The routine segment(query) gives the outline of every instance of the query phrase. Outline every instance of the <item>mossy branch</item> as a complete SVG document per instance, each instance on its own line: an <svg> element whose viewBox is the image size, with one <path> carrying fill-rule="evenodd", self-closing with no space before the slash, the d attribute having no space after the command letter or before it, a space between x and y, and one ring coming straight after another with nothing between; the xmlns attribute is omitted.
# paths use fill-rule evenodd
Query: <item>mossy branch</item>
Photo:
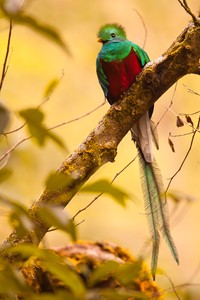
<svg viewBox="0 0 200 300"><path fill-rule="evenodd" d="M63 187L51 188L47 187L37 201L35 201L29 211L29 213L34 223L35 227L35 231L28 231L25 235L20 237L14 232L4 241L4 246L9 246L18 244L31 243L38 244L49 229L41 220L39 214L40 207L44 205L58 206L64 208L87 180L103 165L108 162L113 162L117 153L117 146L133 125L148 109L163 94L178 80L185 75L191 73L200 75L200 22L198 18L195 23L191 22L184 30L176 40L165 53L156 60L148 64L131 87L121 98L117 103L111 107L96 127L83 142L62 164L57 173L66 175L66 182Z"/></svg>

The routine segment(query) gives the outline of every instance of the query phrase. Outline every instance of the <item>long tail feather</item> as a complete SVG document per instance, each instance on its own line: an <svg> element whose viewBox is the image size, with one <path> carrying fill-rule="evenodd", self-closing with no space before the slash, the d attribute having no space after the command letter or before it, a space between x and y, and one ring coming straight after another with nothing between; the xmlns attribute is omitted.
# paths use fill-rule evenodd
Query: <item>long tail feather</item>
<svg viewBox="0 0 200 300"><path fill-rule="evenodd" d="M161 175L155 160L152 163L146 162L142 153L138 146L138 150L140 161L141 178L143 194L145 201L145 210L146 212L153 244L151 270L153 278L154 280L156 271L158 258L160 241L159 231L161 231L171 251L173 256L177 263L179 262L178 255L175 245L170 232L169 224L168 209L166 200L164 196L164 188Z"/></svg>
<svg viewBox="0 0 200 300"><path fill-rule="evenodd" d="M149 122L150 120L150 124L152 139L154 144L157 150L159 150L159 143L158 136L157 127L154 122L150 119Z"/></svg>
<svg viewBox="0 0 200 300"><path fill-rule="evenodd" d="M152 140L152 137L150 124L149 113L147 112L136 122L131 130L132 138L140 148L146 161L149 162L153 162Z"/></svg>
<svg viewBox="0 0 200 300"><path fill-rule="evenodd" d="M164 187L161 174L156 162L154 158L154 162L151 165L152 172L156 186L157 186L158 196L159 200L158 205L159 206L157 211L158 213L158 217L159 229L161 232L176 262L179 264L179 259L177 250L175 244L171 235L169 221L169 216L168 205L167 200L165 196Z"/></svg>
<svg viewBox="0 0 200 300"><path fill-rule="evenodd" d="M145 210L149 227L149 229L152 241L152 251L151 270L152 276L155 281L155 274L156 272L158 259L160 242L160 237L158 229L159 229L159 225L157 215L157 210L155 198L155 189L151 181L151 169L144 159L142 154L140 148L138 148L140 163L141 181L143 194L145 202Z"/></svg>

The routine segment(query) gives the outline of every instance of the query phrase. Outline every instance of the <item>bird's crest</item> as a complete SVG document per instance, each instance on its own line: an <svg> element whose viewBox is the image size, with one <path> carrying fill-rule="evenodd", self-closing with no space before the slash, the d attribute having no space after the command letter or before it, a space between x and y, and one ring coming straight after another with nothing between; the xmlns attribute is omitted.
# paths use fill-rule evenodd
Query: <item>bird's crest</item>
<svg viewBox="0 0 200 300"><path fill-rule="evenodd" d="M112 39L114 34L117 38L126 39L126 35L125 28L121 25L117 23L108 23L106 24L101 26L99 30L98 29L97 37L101 39L102 41L106 41Z"/></svg>

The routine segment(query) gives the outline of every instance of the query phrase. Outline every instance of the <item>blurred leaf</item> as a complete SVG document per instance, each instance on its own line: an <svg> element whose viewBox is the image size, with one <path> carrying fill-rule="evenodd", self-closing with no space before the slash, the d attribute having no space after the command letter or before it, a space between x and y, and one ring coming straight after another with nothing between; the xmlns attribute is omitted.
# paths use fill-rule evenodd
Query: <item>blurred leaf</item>
<svg viewBox="0 0 200 300"><path fill-rule="evenodd" d="M30 289L26 284L25 280L21 273L4 260L5 261L0 261L0 271L1 269L0 276L0 294L9 294L9 295L17 293L21 293L30 291Z"/></svg>
<svg viewBox="0 0 200 300"><path fill-rule="evenodd" d="M51 80L47 86L44 92L44 97L46 98L50 96L51 94L59 84L60 80L61 79L56 78L52 80Z"/></svg>
<svg viewBox="0 0 200 300"><path fill-rule="evenodd" d="M61 292L60 290L59 292L49 293L35 294L33 294L29 296L28 297L29 300L60 300L79 300L81 299L74 296L70 293L66 291Z"/></svg>
<svg viewBox="0 0 200 300"><path fill-rule="evenodd" d="M138 260L138 261L133 263L129 263L121 264L120 267L115 276L117 276L116 277L122 285L127 285L134 282L136 279L137 281L140 276L139 275L142 269L143 262L142 260Z"/></svg>
<svg viewBox="0 0 200 300"><path fill-rule="evenodd" d="M18 212L19 211L12 211L14 212L10 213L9 220L9 222L12 227L16 232L19 238L23 236L25 236L24 235L30 227L33 228L32 224L28 216Z"/></svg>
<svg viewBox="0 0 200 300"><path fill-rule="evenodd" d="M64 149L66 149L66 147L62 139L55 134L51 132L47 129L45 127L44 133L45 131L46 137L47 137L51 139L59 146Z"/></svg>
<svg viewBox="0 0 200 300"><path fill-rule="evenodd" d="M66 285L73 294L74 296L79 297L84 300L86 292L85 287L79 275L68 266L65 258L58 255L58 254L51 250L45 249L39 249L31 245L18 245L6 250L5 249L3 250L8 252L8 253L20 255L24 258L28 258L33 254L36 258L41 260L41 264L45 267L45 269L55 276L58 280L62 281L62 283Z"/></svg>
<svg viewBox="0 0 200 300"><path fill-rule="evenodd" d="M125 207L126 203L126 201L125 200L130 197L129 196L125 191L116 186L115 186L108 181L104 179L103 179L94 183L86 185L86 186L81 189L81 192L100 193L105 193L111 196L116 202L124 207Z"/></svg>
<svg viewBox="0 0 200 300"><path fill-rule="evenodd" d="M56 173L52 173L47 177L46 182L47 189L51 191L61 189L63 188L67 185L73 180L71 176L66 174L58 173L58 172Z"/></svg>
<svg viewBox="0 0 200 300"><path fill-rule="evenodd" d="M184 126L184 122L182 120L178 115L176 121L176 126L179 127L180 127Z"/></svg>
<svg viewBox="0 0 200 300"><path fill-rule="evenodd" d="M10 113L8 109L6 108L2 102L0 102L0 134L3 134L4 132L4 131L9 124L10 118Z"/></svg>
<svg viewBox="0 0 200 300"><path fill-rule="evenodd" d="M75 227L72 221L69 217L68 215L62 208L54 206L43 206L39 208L39 213L40 217L44 223L51 227L52 226L53 226L66 232L71 236L73 240L76 240L76 234Z"/></svg>
<svg viewBox="0 0 200 300"><path fill-rule="evenodd" d="M147 296L142 292L132 291L126 291L125 289L121 288L117 288L113 289L101 289L99 292L101 296L101 298L95 298L95 297L90 300L94 300L98 299L101 300L103 296L103 299L116 300L135 300L133 299L142 300L150 300L151 298Z"/></svg>
<svg viewBox="0 0 200 300"><path fill-rule="evenodd" d="M69 266L63 263L63 259L56 254L52 253L49 252L47 256L45 261L43 261L43 265L53 274L67 286L72 292L74 296L81 297L80 299L85 299L86 290L82 281L78 274L74 271L71 270Z"/></svg>
<svg viewBox="0 0 200 300"><path fill-rule="evenodd" d="M3 168L1 169L0 170L0 183L1 183L6 180L11 176L12 172L12 170L7 168Z"/></svg>
<svg viewBox="0 0 200 300"><path fill-rule="evenodd" d="M155 124L151 119L150 121L150 127L152 135L152 139L154 143L154 146L155 144L157 150L159 150L159 141L157 128L157 124Z"/></svg>
<svg viewBox="0 0 200 300"><path fill-rule="evenodd" d="M90 278L89 279L89 283L92 287L98 283L107 279L111 276L114 278L124 286L134 282L134 280L138 280L140 272L141 272L143 263L141 259L139 261L132 263L119 263L115 261L107 261L96 268L92 273Z"/></svg>
<svg viewBox="0 0 200 300"><path fill-rule="evenodd" d="M69 54L69 50L65 43L58 32L53 28L48 25L43 24L38 21L31 16L30 16L23 14L19 14L14 17L14 21L19 24L22 25L26 25L28 26L35 31L50 39L59 46L68 54Z"/></svg>
<svg viewBox="0 0 200 300"><path fill-rule="evenodd" d="M174 152L175 154L175 149L174 144L170 138L168 138L168 143L173 153Z"/></svg>
<svg viewBox="0 0 200 300"><path fill-rule="evenodd" d="M17 14L21 9L23 5L24 1L25 0L2 0L0 1L3 12L4 10L4 14L7 13L5 14L13 15Z"/></svg>
<svg viewBox="0 0 200 300"><path fill-rule="evenodd" d="M191 124L192 127L194 127L194 124L190 116L189 115L185 115L185 116L187 123Z"/></svg>
<svg viewBox="0 0 200 300"><path fill-rule="evenodd" d="M97 283L107 279L109 277L113 275L114 278L115 276L115 274L119 268L119 263L118 263L115 261L106 261L106 262L101 264L101 265L94 269L94 271L92 272L90 277L88 281L89 285L92 286L96 285Z"/></svg>
<svg viewBox="0 0 200 300"><path fill-rule="evenodd" d="M171 191L167 193L167 197L170 197L172 201L176 204L181 204L182 202L193 203L195 199L194 196L187 194L182 191Z"/></svg>
<svg viewBox="0 0 200 300"><path fill-rule="evenodd" d="M3 197L0 193L0 203L1 203L8 206L13 209L14 209L18 210L17 209L25 213L27 212L27 208L22 204L17 202L17 201L9 199L5 197Z"/></svg>
<svg viewBox="0 0 200 300"><path fill-rule="evenodd" d="M28 231L26 230L33 230L34 226L30 217L28 213L28 209L23 205L13 200L8 199L0 195L0 203L1 203L11 208L12 211L11 212L9 216L9 221L11 225L17 233L17 234L19 237L23 235Z"/></svg>
<svg viewBox="0 0 200 300"><path fill-rule="evenodd" d="M22 258L27 260L28 259L32 256L38 257L42 255L41 254L42 249L40 249L36 246L32 244L21 244L23 245L10 246L12 247L5 248L2 250L6 253L14 255L20 255Z"/></svg>
<svg viewBox="0 0 200 300"><path fill-rule="evenodd" d="M29 108L29 109L19 111L19 114L27 123L30 134L35 138L40 146L43 146L47 138L49 138L53 140L56 144L63 148L65 148L65 146L62 140L57 136L53 133L48 130L43 123L44 117L44 113L42 112L38 109L33 108Z"/></svg>
<svg viewBox="0 0 200 300"><path fill-rule="evenodd" d="M5 17L10 18L16 23L20 25L24 25L31 28L31 29L45 37L51 40L60 47L69 55L70 53L68 48L60 34L56 29L46 24L41 23L40 21L36 19L32 16L27 15L19 8L20 9L11 10L6 9L6 1L1 0L0 3L0 7Z"/></svg>
<svg viewBox="0 0 200 300"><path fill-rule="evenodd" d="M104 289L106 288L100 288L96 291L91 290L92 294L90 298L92 300L103 299L100 297L111 300L115 300L140 299L144 299L146 300L151 298L147 296L141 291L135 291L135 283L137 284L140 277L140 273L142 269L142 261L131 263L120 263L113 261L106 261L106 262L97 267L92 273L89 279L88 283L92 287L96 285L101 286L104 280L109 280L109 278L115 279L123 288L119 287Z"/></svg>

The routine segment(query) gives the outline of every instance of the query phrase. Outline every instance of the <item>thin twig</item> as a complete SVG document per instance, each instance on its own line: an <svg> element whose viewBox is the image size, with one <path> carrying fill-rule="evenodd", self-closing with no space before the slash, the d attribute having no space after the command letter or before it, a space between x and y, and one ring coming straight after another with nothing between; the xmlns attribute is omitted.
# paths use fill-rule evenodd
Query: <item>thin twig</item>
<svg viewBox="0 0 200 300"><path fill-rule="evenodd" d="M63 71L59 79L57 79L56 85L50 90L46 98L44 99L43 100L37 107L38 110L41 106L42 106L47 102L49 101L52 95L55 91L58 85L59 85L63 78L65 74L64 75L64 71Z"/></svg>
<svg viewBox="0 0 200 300"><path fill-rule="evenodd" d="M170 109L173 104L173 101L175 94L177 88L178 82L176 82L174 88L172 96L170 102L169 106L167 108L157 123L155 127L155 129L156 129L166 114Z"/></svg>
<svg viewBox="0 0 200 300"><path fill-rule="evenodd" d="M199 272L200 272L200 260L197 266L193 272L190 276L188 282L194 281L194 280Z"/></svg>
<svg viewBox="0 0 200 300"><path fill-rule="evenodd" d="M144 40L142 48L145 48L146 43L147 39L147 34L148 34L146 25L144 21L144 19L137 9L133 8L135 9L133 9L139 17L142 23L145 33Z"/></svg>
<svg viewBox="0 0 200 300"><path fill-rule="evenodd" d="M5 137L6 136L8 135L16 132L23 128L27 123L28 122L24 122L22 125L15 129L4 133Z"/></svg>
<svg viewBox="0 0 200 300"><path fill-rule="evenodd" d="M197 24L198 22L197 18L196 17L192 12L189 6L188 5L186 0L183 0L183 2L180 0L178 0L178 1L188 14L191 15L192 18L194 23Z"/></svg>
<svg viewBox="0 0 200 300"><path fill-rule="evenodd" d="M104 192L103 192L99 194L90 202L90 203L78 211L72 218L73 222L74 220L78 215L84 211L94 203L98 198L104 194Z"/></svg>
<svg viewBox="0 0 200 300"><path fill-rule="evenodd" d="M100 197L105 193L103 192L102 192L96 196L89 204L85 206L81 209L73 216L72 220L74 221L74 220L78 215L84 211L89 207ZM120 174L134 162L137 156L135 157L133 157L135 158L131 160L122 170L117 173L116 174L113 179L112 179L110 184L112 184Z"/></svg>
<svg viewBox="0 0 200 300"><path fill-rule="evenodd" d="M187 206L192 204L188 202L188 203L185 204L182 209L178 212L173 221L174 222L171 222L172 225L170 226L174 227L178 225L183 219L184 217L185 219L186 214L190 213L189 212L189 207ZM171 216L172 218L172 213Z"/></svg>
<svg viewBox="0 0 200 300"><path fill-rule="evenodd" d="M73 226L77 227L83 223L85 222L84 218L83 220Z"/></svg>
<svg viewBox="0 0 200 300"><path fill-rule="evenodd" d="M176 288L177 289L189 287L200 287L200 283L195 283L185 282L187 283L180 284L175 286ZM167 292L165 291L170 291L173 289L169 288L167 288L163 291Z"/></svg>
<svg viewBox="0 0 200 300"><path fill-rule="evenodd" d="M60 124L54 126L47 129L49 131L53 130L54 129L68 124L79 120L91 114L105 104L105 100L104 102L92 110L81 116ZM0 157L0 161L1 161L6 157L12 153L19 145L28 140L32 138L34 136L30 136L26 138L24 138L18 142L12 147L8 150ZM15 132L19 131L19 130L25 126L27 122L26 121L23 125L12 131L5 133L5 135Z"/></svg>
<svg viewBox="0 0 200 300"><path fill-rule="evenodd" d="M172 287L172 289L177 298L177 299L181 300L181 299L178 294L176 290L177 286L176 288L173 282L169 276L165 274L165 275L168 279L169 280Z"/></svg>
<svg viewBox="0 0 200 300"><path fill-rule="evenodd" d="M106 102L105 101L99 105L95 108L88 112L80 116L65 122L59 124L51 127L47 130L52 130L65 125L72 123L81 119L88 116L97 110L104 105L105 105Z"/></svg>
<svg viewBox="0 0 200 300"><path fill-rule="evenodd" d="M171 177L165 192L165 196L166 195L168 190L170 186L172 181L175 177L181 170L190 152L192 148L195 136L199 129L200 121L200 117L199 117L197 126L195 130L194 131L190 144L189 148L180 166L173 176Z"/></svg>
<svg viewBox="0 0 200 300"><path fill-rule="evenodd" d="M48 231L48 233L56 231L60 229L61 228L51 228L49 229L48 229L47 233ZM86 221L84 219L78 223L73 226L76 227L77 227L84 222Z"/></svg>
<svg viewBox="0 0 200 300"><path fill-rule="evenodd" d="M29 136L25 138L24 138L19 141L8 150L0 157L0 161L1 161L11 154L11 152L13 152L19 145L28 140L32 138L34 136Z"/></svg>
<svg viewBox="0 0 200 300"><path fill-rule="evenodd" d="M195 128L194 127L191 123L189 123L186 121L181 119L181 123L182 121L184 124L185 125L186 125L191 128L192 128L193 131L198 131L198 132L200 131ZM179 115L180 116L185 116L190 114L188 114L178 113L178 114L170 108L168 109L177 117L175 118L179 118L180 119Z"/></svg>
<svg viewBox="0 0 200 300"><path fill-rule="evenodd" d="M48 101L49 101L50 98L55 91L56 88L60 83L64 76L64 71L61 76L58 80L58 81L57 85L53 88L52 89L49 93L49 95L35 108L39 110L41 107L42 106ZM3 134L5 134L5 136L11 134L20 130L28 123L26 122L25 121L22 125L15 129L7 132Z"/></svg>
<svg viewBox="0 0 200 300"><path fill-rule="evenodd" d="M200 111L195 111L197 112L189 113L179 113L179 115L183 116L187 115L190 116L195 115L200 113Z"/></svg>
<svg viewBox="0 0 200 300"><path fill-rule="evenodd" d="M190 135L194 133L194 131L193 131L186 133L182 134L172 135L170 131L169 136L169 137L173 137L174 138L178 137L182 137ZM198 130L198 132L199 132L199 131Z"/></svg>
<svg viewBox="0 0 200 300"><path fill-rule="evenodd" d="M123 172L134 162L138 155L136 155L124 168L117 173L116 174L112 180L111 183L112 184L122 172Z"/></svg>
<svg viewBox="0 0 200 300"><path fill-rule="evenodd" d="M1 91L3 84L8 68L7 64L9 52L10 50L10 46L12 31L12 20L10 19L9 33L8 36L7 47L4 61L3 66L1 78L0 85L0 91Z"/></svg>
<svg viewBox="0 0 200 300"><path fill-rule="evenodd" d="M188 92L198 96L200 96L200 93L199 93L188 87L184 84L183 85L188 91Z"/></svg>
<svg viewBox="0 0 200 300"><path fill-rule="evenodd" d="M9 159L10 153L6 156L6 159L2 165L0 166L0 170L2 170L7 164Z"/></svg>

